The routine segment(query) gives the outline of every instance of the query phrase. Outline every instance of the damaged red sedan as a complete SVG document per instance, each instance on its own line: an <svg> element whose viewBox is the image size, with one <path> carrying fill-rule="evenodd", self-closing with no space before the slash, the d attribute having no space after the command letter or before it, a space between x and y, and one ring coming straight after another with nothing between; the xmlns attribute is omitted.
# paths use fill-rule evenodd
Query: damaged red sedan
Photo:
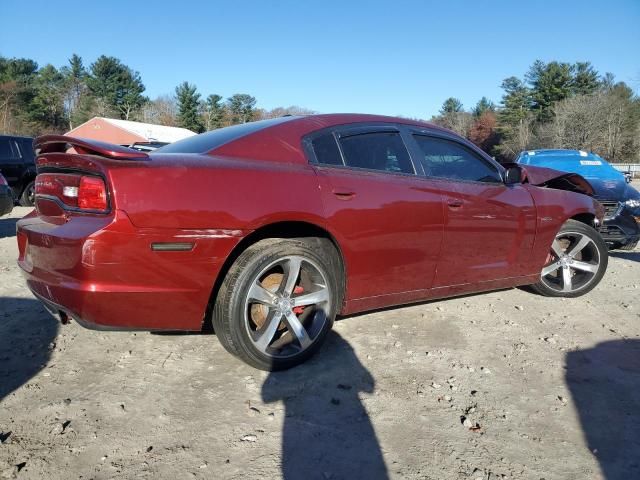
<svg viewBox="0 0 640 480"><path fill-rule="evenodd" d="M346 114L283 117L215 130L146 153L104 143L61 136L42 136L35 141L38 174L35 188L36 210L18 222L19 264L33 293L56 315L96 329L199 330L210 322L225 349L256 368L271 370L289 368L303 361L319 349L336 316L425 300L528 284L538 293L553 297L576 297L597 286L607 268L607 247L596 230L603 215L602 207L590 196L591 186L578 175L526 166L503 167L460 136L430 124L392 117Z"/></svg>

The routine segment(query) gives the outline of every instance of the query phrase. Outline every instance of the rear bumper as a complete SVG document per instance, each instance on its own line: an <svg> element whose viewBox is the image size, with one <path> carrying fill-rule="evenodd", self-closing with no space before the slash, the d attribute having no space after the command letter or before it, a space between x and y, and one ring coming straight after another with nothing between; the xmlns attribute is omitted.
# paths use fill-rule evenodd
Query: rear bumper
<svg viewBox="0 0 640 480"><path fill-rule="evenodd" d="M139 229L133 226L124 212L119 211L112 217L88 216L76 216L59 225L46 222L32 213L18 222L19 265L30 289L54 314L59 312L90 328L106 330L200 330L207 309L215 279L230 251L242 239L239 231L218 235L171 229ZM186 237L194 245L191 251L152 251L152 243L176 242Z"/></svg>

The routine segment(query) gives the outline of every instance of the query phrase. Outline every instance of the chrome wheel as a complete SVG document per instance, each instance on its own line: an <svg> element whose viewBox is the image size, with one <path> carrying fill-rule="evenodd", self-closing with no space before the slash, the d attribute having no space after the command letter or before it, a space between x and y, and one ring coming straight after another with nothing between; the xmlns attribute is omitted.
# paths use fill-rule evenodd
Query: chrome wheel
<svg viewBox="0 0 640 480"><path fill-rule="evenodd" d="M599 251L593 239L583 233L571 231L566 231L558 234L553 242L546 266L542 268L541 279L543 284L554 291L566 293L579 291L589 286L599 272L601 260Z"/></svg>
<svg viewBox="0 0 640 480"><path fill-rule="evenodd" d="M286 256L271 263L252 279L247 295L244 308L244 325L254 346L262 353L274 358L287 358L301 353L310 347L327 322L332 300L326 274L321 267L309 259L301 256Z"/></svg>

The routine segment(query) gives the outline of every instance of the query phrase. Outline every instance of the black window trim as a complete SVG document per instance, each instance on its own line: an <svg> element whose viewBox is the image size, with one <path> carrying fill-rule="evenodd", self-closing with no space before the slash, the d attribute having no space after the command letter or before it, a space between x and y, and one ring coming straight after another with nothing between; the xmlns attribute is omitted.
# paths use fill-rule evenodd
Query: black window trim
<svg viewBox="0 0 640 480"><path fill-rule="evenodd" d="M424 155L416 140L412 137L417 136L429 137L452 142L471 153L475 157L496 171L500 180L493 182L483 182L483 181L454 178L429 176L422 168L422 175L426 178L433 180L439 180L453 182L458 182L488 185L501 185L505 186L504 181L504 173L505 169L497 162L490 157L484 152L478 149L474 146L461 141L458 137L434 130L418 128L410 126L407 130L408 135L411 137L412 141L415 145L416 150L416 154ZM423 165L418 157L418 164Z"/></svg>
<svg viewBox="0 0 640 480"><path fill-rule="evenodd" d="M372 173L407 177L414 178L420 178L424 177L421 163L417 162L412 152L412 148L407 143L407 139L404 133L404 125L384 122L371 122L369 123L360 122L356 123L327 127L310 133L304 136L302 140L303 149L307 157L308 162L313 165L324 168L332 168L367 173ZM360 135L373 133L398 133L405 148L414 173L397 172L375 169L357 167L346 165L345 158L340 139ZM328 134L332 134L336 142L343 165L327 164L319 162L315 154L312 143L315 138Z"/></svg>

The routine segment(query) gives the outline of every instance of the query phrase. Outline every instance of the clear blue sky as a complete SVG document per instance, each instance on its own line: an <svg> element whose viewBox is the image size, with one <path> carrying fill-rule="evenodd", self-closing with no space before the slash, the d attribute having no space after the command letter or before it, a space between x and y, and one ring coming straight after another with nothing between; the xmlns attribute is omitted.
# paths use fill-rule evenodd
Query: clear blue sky
<svg viewBox="0 0 640 480"><path fill-rule="evenodd" d="M75 51L89 64L101 54L116 56L141 74L150 97L173 92L176 85L185 80L195 83L203 97L212 92L227 96L240 92L255 95L261 108L297 105L323 112L365 112L427 118L436 113L445 98L456 95L468 109L484 94L498 103L501 96L500 81L510 75L522 76L534 60L591 61L600 72L610 72L640 90L640 0L584 0L506 1L451 0L439 1L304 1L138 1L132 0L82 1L0 0L0 55L33 58L41 65L62 66Z"/></svg>

